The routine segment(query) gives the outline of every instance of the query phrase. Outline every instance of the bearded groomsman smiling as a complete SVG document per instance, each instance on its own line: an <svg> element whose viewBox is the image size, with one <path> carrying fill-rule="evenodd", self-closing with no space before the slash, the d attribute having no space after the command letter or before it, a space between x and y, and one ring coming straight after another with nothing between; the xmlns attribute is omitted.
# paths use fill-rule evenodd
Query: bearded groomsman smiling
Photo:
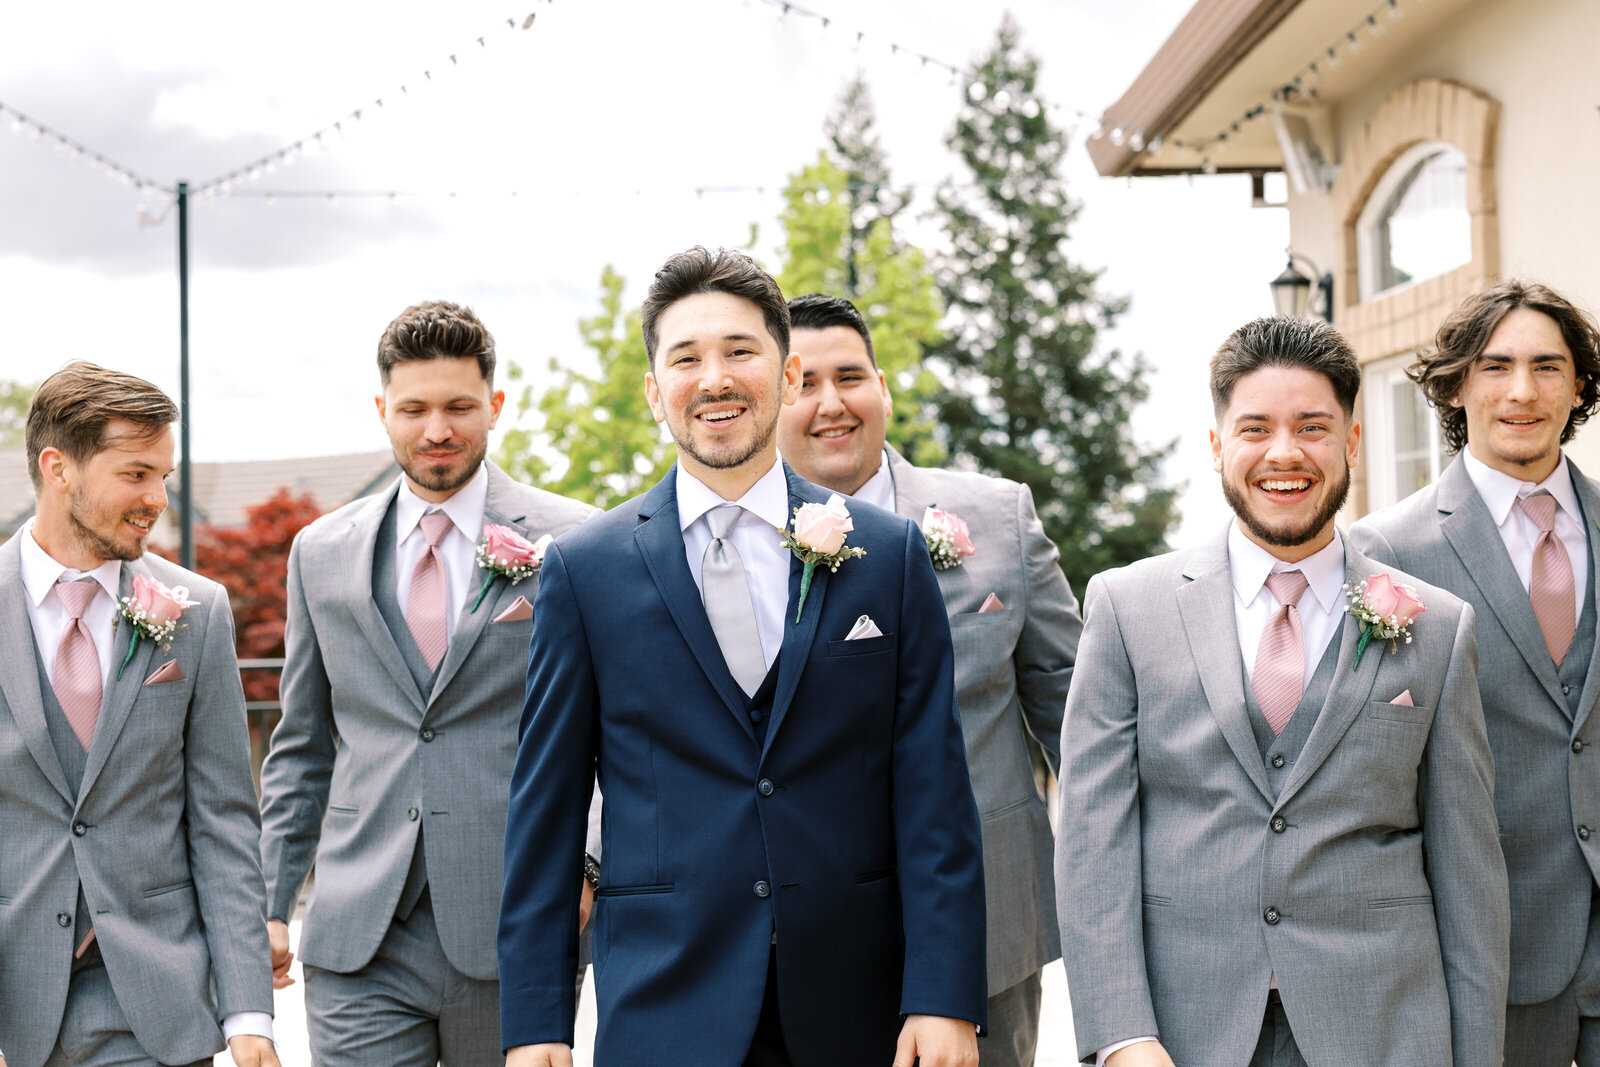
<svg viewBox="0 0 1600 1067"><path fill-rule="evenodd" d="M36 515L0 549L0 1042L10 1067L206 1064L227 1045L239 1067L279 1064L271 1042L272 989L246 717L227 595L219 585L144 551L151 528L168 505L164 481L174 468L176 405L155 386L134 377L77 361L46 380L34 395L24 430Z"/></svg>
<svg viewBox="0 0 1600 1067"><path fill-rule="evenodd" d="M1300 1067L1305 1064L1499 1065L1507 965L1506 881L1492 806L1494 773L1478 698L1472 610L1450 594L1381 568L1341 538L1333 520L1345 498L1361 432L1352 415L1361 375L1354 354L1332 327L1304 320L1263 318L1236 330L1211 360L1213 463L1236 519L1209 544L1095 576L1086 588L1086 621L1063 732L1062 812L1056 866L1063 945L1081 1057L1114 1065ZM1346 611L1346 583L1369 610L1364 619ZM1383 631L1362 633L1381 614ZM1388 628L1409 621L1409 637Z"/></svg>
<svg viewBox="0 0 1600 1067"><path fill-rule="evenodd" d="M1495 805L1510 884L1511 962L1504 1062L1522 1067L1600 1066L1600 907L1596 906L1600 851L1600 737L1600 650L1597 646L1595 592L1600 486L1577 469L1561 450L1600 402L1600 338L1593 319L1546 286L1510 280L1472 296L1441 325L1433 346L1408 371L1436 409L1446 444L1459 454L1434 484L1354 525L1349 539L1374 559L1393 563L1461 596L1475 608L1480 656L1478 681L1497 771Z"/></svg>

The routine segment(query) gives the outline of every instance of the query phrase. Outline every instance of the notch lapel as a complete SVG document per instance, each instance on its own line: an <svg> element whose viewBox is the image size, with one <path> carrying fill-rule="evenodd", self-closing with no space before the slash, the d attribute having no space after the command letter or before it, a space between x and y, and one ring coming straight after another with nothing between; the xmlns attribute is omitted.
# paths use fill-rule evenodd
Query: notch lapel
<svg viewBox="0 0 1600 1067"><path fill-rule="evenodd" d="M1355 617L1346 612L1339 631L1340 649L1334 678L1311 732L1275 804L1275 810L1282 808L1327 758L1368 702L1383 658L1389 651L1385 643L1374 640L1368 644L1358 667L1355 663L1355 651L1360 633ZM1345 579L1354 585L1382 571L1376 563L1355 550L1345 539Z"/></svg>
<svg viewBox="0 0 1600 1067"><path fill-rule="evenodd" d="M26 746L47 779L70 805L76 805L76 798L70 791L50 737L44 714L40 679L32 656L26 654L35 648L35 638L26 605L20 570L20 548L17 538L30 535L24 530L17 533L0 550L0 659L0 690Z"/></svg>
<svg viewBox="0 0 1600 1067"><path fill-rule="evenodd" d="M1600 530L1600 493L1569 459L1568 469L1584 513L1582 522L1591 563L1590 571L1592 579L1585 596L1600 605L1593 581L1600 581ZM1574 732L1581 728L1600 694L1600 638L1593 647L1574 726Z"/></svg>
<svg viewBox="0 0 1600 1067"><path fill-rule="evenodd" d="M634 539L649 572L666 607L708 681L725 702L731 714L754 744L756 734L746 711L748 701L730 673L704 609L703 600L688 567L675 497L676 466L642 500Z"/></svg>
<svg viewBox="0 0 1600 1067"><path fill-rule="evenodd" d="M1184 571L1188 582L1177 589L1176 597L1185 632L1207 704L1229 746L1251 780L1269 803L1274 799L1248 717L1243 687L1242 653L1239 644L1225 526L1221 537L1194 553Z"/></svg>
<svg viewBox="0 0 1600 1067"><path fill-rule="evenodd" d="M445 690L483 634L489 621L497 613L499 601L513 585L510 581L496 578L497 588L492 588L476 612L471 611L482 584L476 584L467 590L467 597L457 621L428 699L429 705ZM508 490L511 483L509 477L491 464L488 468L488 491L482 525L496 524L509 526L532 541L536 538L523 524L525 517L524 509L517 507ZM474 583L481 583L486 575L480 566L472 571Z"/></svg>
<svg viewBox="0 0 1600 1067"><path fill-rule="evenodd" d="M372 499L368 507L351 518L342 557L351 561L351 568L342 578L344 582L351 612L377 658L401 693L410 698L419 714L425 711L424 697L413 678L393 635L379 610L373 595L374 563L377 537L388 509L392 506L398 491L398 481L383 495Z"/></svg>
<svg viewBox="0 0 1600 1067"><path fill-rule="evenodd" d="M893 486L896 513L909 519L919 527L927 508L937 504L927 491L927 487L915 468L896 451L886 446L885 452Z"/></svg>
<svg viewBox="0 0 1600 1067"><path fill-rule="evenodd" d="M107 680L94 737L87 753L79 797L88 796L136 702L143 682L151 670L150 663L155 653L155 642L141 639L129 660L123 665L134 634L134 625L119 616L113 637L111 674ZM123 563L119 583L119 599L131 595L134 576L152 577L143 558ZM199 640L190 630L184 629L181 620L173 641Z"/></svg>
<svg viewBox="0 0 1600 1067"><path fill-rule="evenodd" d="M764 759L784 721L810 654L832 573L828 568L819 566L814 569L812 583L807 593L798 624L787 608L787 604L798 603L804 566L797 556L791 562L788 597L784 612L784 634L778 662L779 669L771 718L766 734L762 755ZM829 493L799 478L785 462L784 470L788 484L790 515L800 505L808 502L825 503Z"/></svg>
<svg viewBox="0 0 1600 1067"><path fill-rule="evenodd" d="M1438 505L1441 514L1440 527L1466 572L1549 697L1559 706L1563 715L1570 715L1565 697L1561 695L1559 678L1533 611L1528 591L1522 586L1495 523L1466 470L1464 462L1459 456L1440 478ZM1589 538L1591 552L1595 550L1594 539Z"/></svg>

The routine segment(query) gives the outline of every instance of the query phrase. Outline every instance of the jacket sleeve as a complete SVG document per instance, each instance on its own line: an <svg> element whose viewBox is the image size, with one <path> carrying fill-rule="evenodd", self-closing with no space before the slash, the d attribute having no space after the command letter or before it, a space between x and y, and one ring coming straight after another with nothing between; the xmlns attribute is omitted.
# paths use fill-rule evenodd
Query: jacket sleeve
<svg viewBox="0 0 1600 1067"><path fill-rule="evenodd" d="M1028 729L1042 745L1053 770L1059 772L1059 745L1067 698L1083 626L1078 603L1060 567L1057 547L1047 536L1037 515L1029 487L1019 486L1016 503L1019 532L1018 553L1026 572L1027 598L1024 621L1013 658L1019 701Z"/></svg>

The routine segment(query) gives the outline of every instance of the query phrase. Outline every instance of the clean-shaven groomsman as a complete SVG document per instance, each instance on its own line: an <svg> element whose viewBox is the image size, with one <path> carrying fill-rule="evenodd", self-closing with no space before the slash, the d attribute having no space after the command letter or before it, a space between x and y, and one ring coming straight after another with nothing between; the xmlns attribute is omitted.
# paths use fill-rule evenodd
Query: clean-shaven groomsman
<svg viewBox="0 0 1600 1067"><path fill-rule="evenodd" d="M1475 609L1480 657L1478 680L1496 772L1495 804L1510 886L1511 963L1504 1060L1518 1067L1600 1066L1600 908L1596 907L1596 872L1600 872L1600 766L1595 589L1600 486L1580 472L1561 451L1600 400L1600 340L1593 320L1560 295L1541 285L1507 281L1470 297L1440 326L1434 346L1408 370L1436 409L1446 446L1459 454L1436 483L1354 525L1349 540L1374 559L1393 564L1463 597Z"/></svg>
<svg viewBox="0 0 1600 1067"><path fill-rule="evenodd" d="M378 345L378 411L403 474L388 491L350 503L301 530L290 553L282 719L263 769L263 851L275 969L282 978L290 961L287 925L313 862L316 876L300 936L309 1036L318 1065L484 1065L501 1063L495 937L508 792L538 574L514 582L480 567L476 552L491 526L505 526L528 542L567 531L595 512L586 505L516 483L484 457L504 396L494 388L494 339L470 309L437 300L408 308L386 328ZM576 895L582 866L569 867Z"/></svg>
<svg viewBox="0 0 1600 1067"><path fill-rule="evenodd" d="M1499 1064L1508 962L1506 879L1493 813L1494 771L1479 703L1472 609L1447 592L1384 569L1341 538L1333 522L1347 492L1360 438L1353 411L1361 374L1349 344L1326 323L1281 318L1254 320L1231 335L1211 360L1213 464L1236 519L1210 543L1095 576L1086 589L1086 621L1063 735L1062 813L1056 867L1064 949L1080 1053L1085 1062L1213 1067L1365 1064L1398 1067ZM1359 619L1346 611L1346 583L1384 617L1414 616L1407 636L1363 642Z"/></svg>
<svg viewBox="0 0 1600 1067"><path fill-rule="evenodd" d="M779 414L779 451L799 475L819 485L897 513L923 525L942 541L935 566L953 636L958 706L973 789L982 821L987 918L988 1032L982 1050L983 1067L1026 1067L1034 1062L1040 1012L1042 967L1061 956L1052 865L1054 841L1029 754L1030 737L1041 743L1054 770L1066 698L1082 624L1078 606L1058 563L1058 549L1045 535L1027 486L983 474L916 467L884 442L892 398L875 358L869 328L855 305L841 298L814 293L789 300L793 350L801 359L802 379L798 400Z"/></svg>
<svg viewBox="0 0 1600 1067"><path fill-rule="evenodd" d="M780 410L799 391L801 362L789 350L789 315L778 286L743 253L695 248L671 258L655 277L643 308L648 401L679 446L678 464L656 487L559 539L548 551L535 614L521 742L513 778L500 937L502 1016L509 1066L570 1064L579 887L569 875L584 852L585 814L596 768L605 799L594 943L599 1066L680 1064L708 1067L912 1067L974 1067L985 1010L984 900L980 831L956 717L951 637L924 538L913 523L865 503L825 509L830 495L781 464L774 441ZM812 546L813 571L781 541L792 520L799 544Z"/></svg>
<svg viewBox="0 0 1600 1067"><path fill-rule="evenodd" d="M0 549L0 1046L10 1067L107 1067L206 1064L227 1045L240 1067L278 1064L271 1042L272 995L247 724L227 595L219 585L144 551L149 532L168 504L163 481L174 468L176 405L148 381L77 361L44 381L31 402L24 438L36 505L35 516ZM128 614L132 604L172 629L148 634Z"/></svg>

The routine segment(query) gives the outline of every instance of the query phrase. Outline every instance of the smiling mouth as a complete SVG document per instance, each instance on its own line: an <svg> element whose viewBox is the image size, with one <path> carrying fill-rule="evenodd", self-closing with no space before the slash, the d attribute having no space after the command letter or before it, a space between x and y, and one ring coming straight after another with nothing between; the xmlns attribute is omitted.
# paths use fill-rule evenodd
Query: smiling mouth
<svg viewBox="0 0 1600 1067"><path fill-rule="evenodd" d="M712 425L724 424L733 420L744 413L746 409L742 407L734 409L726 409L696 414L695 418L705 423Z"/></svg>
<svg viewBox="0 0 1600 1067"><path fill-rule="evenodd" d="M1269 497L1278 496L1289 496L1301 493L1309 490L1312 484L1311 478L1299 477L1286 478L1260 478L1255 484L1257 488L1266 493Z"/></svg>
<svg viewBox="0 0 1600 1067"><path fill-rule="evenodd" d="M832 440L845 437L856 431L859 426L849 426L847 427L834 427L813 432L810 436L826 440Z"/></svg>
<svg viewBox="0 0 1600 1067"><path fill-rule="evenodd" d="M1503 424L1511 426L1529 426L1541 423L1543 419L1535 417L1502 417L1499 421Z"/></svg>
<svg viewBox="0 0 1600 1067"><path fill-rule="evenodd" d="M126 516L124 521L146 534L150 533L156 520L157 516L142 516L138 517Z"/></svg>

